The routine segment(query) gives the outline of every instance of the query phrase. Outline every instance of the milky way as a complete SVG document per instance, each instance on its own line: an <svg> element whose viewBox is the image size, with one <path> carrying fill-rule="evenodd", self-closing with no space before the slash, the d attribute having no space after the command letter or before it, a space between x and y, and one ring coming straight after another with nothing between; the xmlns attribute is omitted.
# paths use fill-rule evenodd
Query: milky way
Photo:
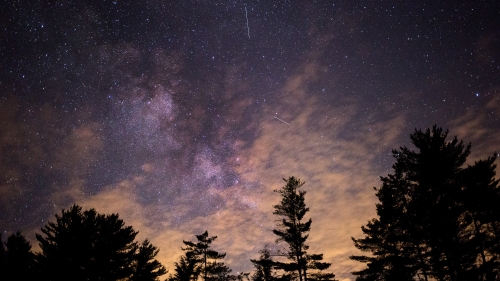
<svg viewBox="0 0 500 281"><path fill-rule="evenodd" d="M34 235L55 214L74 203L106 213L115 212L161 250L159 258L170 271L181 253L181 243L206 230L219 237L214 247L227 254L226 262L235 271L252 271L251 258L256 258L264 244L274 244L272 206L280 200L272 191L283 184L282 178L294 175L305 181L306 199L313 222L309 244L313 252L322 252L340 280L353 280L351 272L364 266L347 258L357 252L349 237L361 237L360 227L375 215L374 186L379 186L379 177L388 174L394 161L391 150L409 144L409 135L417 128L424 129L438 124L472 145L471 162L494 154L500 142L500 4L495 1L440 3L425 1L402 3L383 1L174 1L149 0L147 1L10 1L1 4L0 63L0 222L3 238L20 229L38 250Z"/></svg>

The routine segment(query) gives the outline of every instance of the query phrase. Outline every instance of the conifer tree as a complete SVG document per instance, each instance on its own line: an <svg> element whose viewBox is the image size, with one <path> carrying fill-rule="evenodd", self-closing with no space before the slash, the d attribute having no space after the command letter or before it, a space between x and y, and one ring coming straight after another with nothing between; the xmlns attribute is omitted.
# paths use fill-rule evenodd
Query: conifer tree
<svg viewBox="0 0 500 281"><path fill-rule="evenodd" d="M73 280L137 280L140 275L142 280L156 280L158 276L164 273L164 268L154 258L159 251L147 240L140 245L134 241L137 233L131 226L126 226L117 214L106 215L100 214L94 209L83 211L79 205L74 205L68 210L62 210L62 215L56 215L56 222L50 222L41 229L43 234L36 234L36 238L39 242L42 252L36 257L42 271L41 279L54 281L63 280L68 280L68 275Z"/></svg>
<svg viewBox="0 0 500 281"><path fill-rule="evenodd" d="M2 280L8 281L11 280L29 280L35 278L36 274L35 269L36 264L35 261L35 255L31 251L31 244L27 240L20 232L16 232L8 237L7 241L5 244L3 269L1 273L3 275Z"/></svg>
<svg viewBox="0 0 500 281"><path fill-rule="evenodd" d="M288 272L296 272L298 276L299 281L307 281L309 277L308 269L321 271L329 268L330 264L322 261L323 256L318 254L312 255L307 253L309 246L305 244L311 227L312 219L304 220L304 216L309 210L305 203L305 197L306 191L298 189L305 183L292 176L287 179L282 179L287 183L282 188L274 191L281 195L281 200L280 204L274 206L274 210L273 214L280 216L281 220L279 221L278 228L273 230L273 233L279 237L275 242L285 242L288 246L285 256L291 261L287 263L283 262L277 262L275 266ZM326 279L331 280L334 276L332 273L327 275L321 275ZM314 279L319 277L319 275L312 275Z"/></svg>
<svg viewBox="0 0 500 281"><path fill-rule="evenodd" d="M6 257L6 253L4 243L2 239L2 234L0 231L0 272L4 272L5 268Z"/></svg>
<svg viewBox="0 0 500 281"><path fill-rule="evenodd" d="M168 278L169 281L195 281L198 279L200 267L199 266L199 260L195 256L188 254L181 256L180 261L174 263L175 269L174 268L175 273Z"/></svg>
<svg viewBox="0 0 500 281"><path fill-rule="evenodd" d="M466 168L460 177L464 183L462 194L462 202L464 210L463 216L464 221L468 221L471 226L468 233L471 238L469 243L471 252L478 256L478 272L483 272L487 280L493 279L493 273L495 269L500 267L500 211L498 205L500 202L500 195L499 180L494 180L496 167L495 162L497 155L490 157L485 160L481 160Z"/></svg>
<svg viewBox="0 0 500 281"><path fill-rule="evenodd" d="M94 209L83 211L80 206L74 205L68 210L63 210L61 216L56 215L56 222L50 222L40 230L45 236L38 234L36 236L42 250L40 260L47 278L51 280L66 280L68 276L74 276L75 280L102 280L125 279L133 273L132 262L137 245L133 242L137 233L133 230L131 226L125 227L123 221L115 214L106 216L98 214Z"/></svg>
<svg viewBox="0 0 500 281"><path fill-rule="evenodd" d="M258 251L261 253L259 260L249 260L253 263L256 270L252 277L252 281L276 281L278 278L275 273L274 266L276 265L271 256L270 250L265 246L263 250Z"/></svg>
<svg viewBox="0 0 500 281"><path fill-rule="evenodd" d="M159 280L159 276L164 275L166 271L165 267L158 261L155 258L159 251L156 247L151 244L148 239L145 239L138 248L136 254L135 253L134 272L131 281L154 281Z"/></svg>
<svg viewBox="0 0 500 281"><path fill-rule="evenodd" d="M227 255L224 253L222 254L212 249L211 248L211 243L218 237L216 236L208 237L208 231L206 231L200 235L195 235L198 242L184 241L183 242L187 247L182 249L186 252L184 259L182 257L180 263L176 265L176 272L178 268L181 271L176 273L182 273L182 269L194 270L191 272L186 272L190 280L199 276L205 281L222 281L236 278L230 274L231 270L224 263L217 261L222 259Z"/></svg>
<svg viewBox="0 0 500 281"><path fill-rule="evenodd" d="M425 131L417 130L409 137L418 151L411 150L405 147L392 151L397 163L393 164L394 173L382 178L382 187L374 189L380 202L376 205L378 218L369 221L367 225L361 228L366 237L359 239L353 239L355 246L362 251L371 252L370 256L358 255L350 258L367 264L367 268L353 273L360 280L438 280L483 280L498 264L499 255L495 247L495 231L500 221L495 206L500 204L498 181L494 180L495 171L494 156L466 168L462 168L470 152L471 144L466 146L455 137L450 141L445 141L448 133L435 126Z"/></svg>

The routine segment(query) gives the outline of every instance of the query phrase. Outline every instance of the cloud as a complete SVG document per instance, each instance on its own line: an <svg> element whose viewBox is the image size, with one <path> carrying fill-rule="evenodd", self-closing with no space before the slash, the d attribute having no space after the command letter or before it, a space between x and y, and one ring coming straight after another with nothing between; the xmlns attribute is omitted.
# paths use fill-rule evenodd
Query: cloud
<svg viewBox="0 0 500 281"><path fill-rule="evenodd" d="M76 128L67 136L55 154L54 169L61 171L68 175L68 177L73 179L80 178L84 178L87 172L98 164L96 162L103 148L103 136L99 134L100 127L99 124L94 122L95 123L85 124Z"/></svg>
<svg viewBox="0 0 500 281"><path fill-rule="evenodd" d="M275 227L274 222L276 218L272 215L272 206L279 202L279 196L271 192L284 184L281 178L293 175L307 182L303 188L307 191L306 204L312 209L308 214L313 220L312 228L308 242L311 253L323 253L326 261L332 263L331 271L343 280L349 280L351 271L361 269L364 265L347 259L350 255L357 254L350 237L361 237L361 226L375 216L375 199L373 187L379 185L380 172L387 172L393 160L391 150L404 133L400 130L404 125L405 117L391 107L371 119L376 121L358 121L358 114L362 111L359 100L338 95L337 106L325 105L315 96L308 94L308 85L321 79L328 79L318 74L322 68L318 63L305 63L285 84L282 90L286 93L281 105L264 107L262 112L254 118L259 120L258 135L250 146L238 149L235 158L234 165L242 181L252 187L250 193L256 208L248 210L245 215L249 217L260 217L264 222L265 227L261 228L255 225L247 225L243 238L249 232L260 237L257 241L262 241L259 248L244 239L239 239L249 249L254 249L255 253L267 243L273 243L275 238L271 231ZM285 124L273 118L276 116L290 124ZM380 170L380 161L384 161L385 170ZM335 88L331 89L335 96Z"/></svg>
<svg viewBox="0 0 500 281"><path fill-rule="evenodd" d="M485 106L476 106L472 105L466 109L465 113L452 120L448 124L450 132L448 136L452 137L457 136L459 140L464 140L465 143L472 142L471 155L468 159L468 163L472 164L473 162L493 155L494 152L500 152L500 147L493 145L500 143L500 135L490 128L495 128L495 124L500 118L500 100L498 97L500 90L499 86L494 86L482 97L480 102ZM499 168L496 173L500 173Z"/></svg>

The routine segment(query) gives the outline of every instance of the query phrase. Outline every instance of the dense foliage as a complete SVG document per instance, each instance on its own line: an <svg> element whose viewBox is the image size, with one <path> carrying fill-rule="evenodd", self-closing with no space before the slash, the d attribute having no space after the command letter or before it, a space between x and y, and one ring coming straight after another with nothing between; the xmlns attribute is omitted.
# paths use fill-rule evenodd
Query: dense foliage
<svg viewBox="0 0 500 281"><path fill-rule="evenodd" d="M1 241L1 235L0 238L0 271L2 276L1 280L9 281L20 280L31 280L35 278L36 274L36 265L35 256L31 251L31 245L21 233L17 232L9 236L5 245Z"/></svg>
<svg viewBox="0 0 500 281"><path fill-rule="evenodd" d="M218 236L209 237L207 230L202 235L196 235L197 240L196 242L188 241L183 241L187 248L182 248L185 252L178 263L175 263L175 273L169 277L169 281L193 281L199 278L204 281L219 281L232 280L236 279L236 276L231 275L231 270L222 262L219 261L225 258L225 253L222 254L212 249L211 244Z"/></svg>
<svg viewBox="0 0 500 281"><path fill-rule="evenodd" d="M366 237L358 239L353 238L355 247L372 255L351 256L355 260L368 264L366 269L352 273L360 280L493 280L494 269L499 267L500 247L500 193L495 175L495 156L463 168L470 151L471 145L466 146L455 137L450 141L445 141L448 133L435 126L425 131L417 130L409 137L418 151L411 150L405 147L392 151L397 162L393 165L394 173L382 178L382 186L375 191L380 203L376 204L378 218L371 220L362 230Z"/></svg>
<svg viewBox="0 0 500 281"><path fill-rule="evenodd" d="M260 259L256 260L251 259L251 261L254 265L255 271L252 277L252 281L286 281L290 279L286 277L278 276L274 269L276 266L276 262L272 259L270 250L266 246L260 251Z"/></svg>
<svg viewBox="0 0 500 281"><path fill-rule="evenodd" d="M42 251L36 255L31 252L31 245L20 233L12 234L5 243L6 249L2 246L0 251L3 280L34 280L34 276L39 280L48 280L52 281L61 280L102 280L157 281L158 277L166 273L165 269L155 258L159 251L147 240L139 244L134 241L137 232L130 226L124 226L124 222L116 214L108 215L99 214L93 209L82 211L81 207L74 205L68 210L62 210L62 215L56 215L56 222L50 222L41 229L42 233L36 235Z"/></svg>

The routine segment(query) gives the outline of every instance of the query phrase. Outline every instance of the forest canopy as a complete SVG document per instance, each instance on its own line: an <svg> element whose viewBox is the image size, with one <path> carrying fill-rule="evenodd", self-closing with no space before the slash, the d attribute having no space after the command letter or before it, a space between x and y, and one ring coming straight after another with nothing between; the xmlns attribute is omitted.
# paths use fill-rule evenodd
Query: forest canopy
<svg viewBox="0 0 500 281"><path fill-rule="evenodd" d="M466 145L455 137L450 141L446 140L449 132L435 126L424 131L417 130L409 137L416 150L405 147L392 151L396 161L393 167L393 173L381 178L382 185L375 189L378 200L376 207L378 217L371 220L362 229L365 236L361 238L352 238L355 247L371 255L355 255L350 258L367 264L365 269L353 273L358 280L494 280L500 265L500 196L498 185L499 181L494 179L496 166L495 162L497 155L478 161L471 165L464 166L471 150L471 144Z"/></svg>
<svg viewBox="0 0 500 281"><path fill-rule="evenodd" d="M94 209L83 211L79 205L74 205L67 210L62 210L62 215L56 215L56 222L50 222L41 229L42 234L35 234L40 245L41 253L31 254L31 246L20 233L9 237L6 244L6 250L2 250L2 272L6 273L7 280L28 280L35 276L40 280L68 280L68 276L73 280L158 280L158 276L165 274L166 270L155 258L159 250L147 240L140 243L135 240L137 233L131 226L126 226L117 214L106 215L100 214ZM10 258L11 254L20 257L16 259ZM16 244L9 243L15 237Z"/></svg>

